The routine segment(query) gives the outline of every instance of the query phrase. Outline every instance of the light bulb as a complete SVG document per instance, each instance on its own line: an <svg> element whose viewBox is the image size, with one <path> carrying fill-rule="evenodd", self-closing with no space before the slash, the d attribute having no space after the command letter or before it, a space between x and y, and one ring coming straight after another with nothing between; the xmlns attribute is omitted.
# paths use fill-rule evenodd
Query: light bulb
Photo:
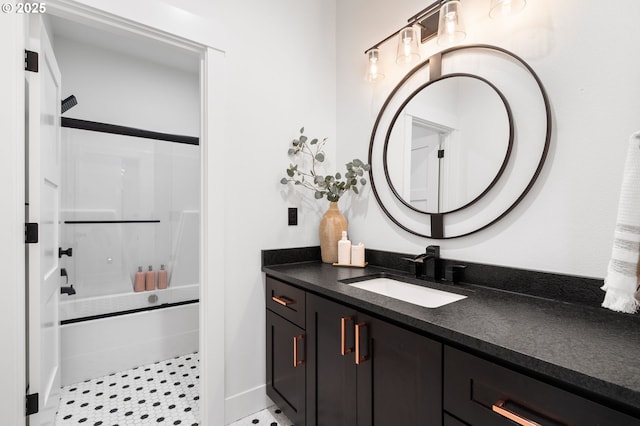
<svg viewBox="0 0 640 426"><path fill-rule="evenodd" d="M376 48L367 51L368 61L367 70L365 76L365 80L369 82L374 83L381 80L385 77L380 61L379 56L379 50Z"/></svg>

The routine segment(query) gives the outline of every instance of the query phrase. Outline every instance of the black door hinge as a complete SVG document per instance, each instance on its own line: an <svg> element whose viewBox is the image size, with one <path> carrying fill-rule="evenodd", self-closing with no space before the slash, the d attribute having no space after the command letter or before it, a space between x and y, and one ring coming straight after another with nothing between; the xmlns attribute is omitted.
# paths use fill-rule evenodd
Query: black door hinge
<svg viewBox="0 0 640 426"><path fill-rule="evenodd" d="M30 394L26 395L26 414L27 416L38 413L39 409L39 395L40 394L36 393L34 394Z"/></svg>
<svg viewBox="0 0 640 426"><path fill-rule="evenodd" d="M29 244L33 244L38 243L39 239L38 223L26 223L25 226L25 243Z"/></svg>
<svg viewBox="0 0 640 426"><path fill-rule="evenodd" d="M33 51L25 50L25 70L37 73L38 71L38 53Z"/></svg>
<svg viewBox="0 0 640 426"><path fill-rule="evenodd" d="M443 149L439 149L438 152L438 158L444 158L444 156L445 150Z"/></svg>

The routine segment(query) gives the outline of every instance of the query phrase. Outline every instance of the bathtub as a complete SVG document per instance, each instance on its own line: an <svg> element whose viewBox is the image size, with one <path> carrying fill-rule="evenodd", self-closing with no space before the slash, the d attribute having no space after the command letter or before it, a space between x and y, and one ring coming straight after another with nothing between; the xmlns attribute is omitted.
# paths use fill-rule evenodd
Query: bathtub
<svg viewBox="0 0 640 426"><path fill-rule="evenodd" d="M137 293L130 292L106 296L74 299L75 296L62 296L60 304L61 372L62 386L79 382L198 350L199 330L199 284L194 284Z"/></svg>

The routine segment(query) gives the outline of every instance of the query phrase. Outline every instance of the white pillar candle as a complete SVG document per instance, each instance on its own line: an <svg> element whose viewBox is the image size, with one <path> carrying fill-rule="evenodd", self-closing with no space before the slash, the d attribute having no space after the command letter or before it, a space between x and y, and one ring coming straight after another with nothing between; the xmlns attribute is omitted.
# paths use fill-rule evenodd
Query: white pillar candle
<svg viewBox="0 0 640 426"><path fill-rule="evenodd" d="M356 245L352 245L351 250L351 265L364 266L365 262L365 249L363 243L360 243Z"/></svg>

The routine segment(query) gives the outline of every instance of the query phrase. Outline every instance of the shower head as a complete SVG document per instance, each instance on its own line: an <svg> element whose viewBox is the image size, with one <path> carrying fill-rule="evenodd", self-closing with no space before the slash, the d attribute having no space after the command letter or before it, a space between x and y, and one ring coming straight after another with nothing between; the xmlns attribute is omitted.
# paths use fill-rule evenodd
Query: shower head
<svg viewBox="0 0 640 426"><path fill-rule="evenodd" d="M61 101L61 113L63 113L75 106L78 103L76 97L72 95Z"/></svg>

